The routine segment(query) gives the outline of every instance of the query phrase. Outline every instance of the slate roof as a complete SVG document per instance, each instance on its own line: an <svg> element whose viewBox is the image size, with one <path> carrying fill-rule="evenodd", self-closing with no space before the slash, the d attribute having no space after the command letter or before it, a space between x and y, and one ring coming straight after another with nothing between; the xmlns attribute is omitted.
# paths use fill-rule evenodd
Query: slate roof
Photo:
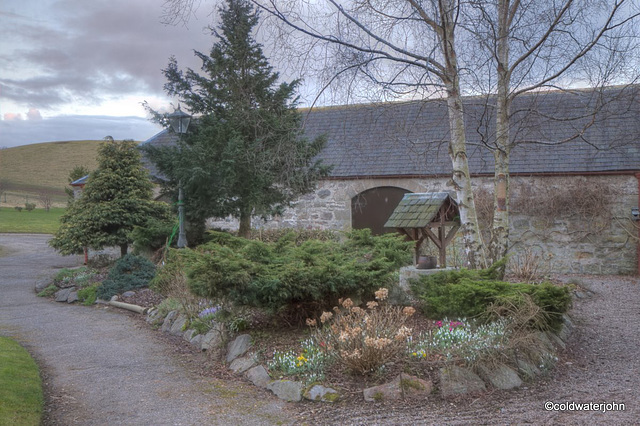
<svg viewBox="0 0 640 426"><path fill-rule="evenodd" d="M516 145L511 152L510 174L618 172L640 171L640 86L630 86L625 88L612 87L600 92L589 90L539 92L518 97L511 108L514 115L511 138ZM333 164L332 177L449 176L453 170L448 152L449 126L446 101L442 99L431 100L303 109L304 131L309 138L324 134L328 136L327 145L320 156L326 164ZM485 97L469 97L464 99L468 158L471 173L476 175L493 174L494 158L490 150L495 134L495 122L493 100ZM161 145L172 144L176 135L165 130L145 142ZM597 103L604 105L595 116L588 114Z"/></svg>
<svg viewBox="0 0 640 426"><path fill-rule="evenodd" d="M384 228L422 228L427 227L437 214L442 204L449 199L454 204L455 202L447 192L433 192L429 193L406 193L385 224Z"/></svg>
<svg viewBox="0 0 640 426"><path fill-rule="evenodd" d="M145 144L150 144L157 147L172 146L176 144L178 135L169 129L165 129L140 144L139 147ZM161 173L159 171L154 163L152 163L143 153L142 158L142 164L148 169L152 179L166 181L166 177Z"/></svg>

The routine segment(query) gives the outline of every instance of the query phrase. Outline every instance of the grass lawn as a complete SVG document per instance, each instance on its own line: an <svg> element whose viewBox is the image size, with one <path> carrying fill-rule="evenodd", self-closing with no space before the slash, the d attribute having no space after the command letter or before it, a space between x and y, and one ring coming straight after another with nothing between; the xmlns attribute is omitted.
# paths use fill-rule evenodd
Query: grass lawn
<svg viewBox="0 0 640 426"><path fill-rule="evenodd" d="M21 213L12 208L0 208L0 233L41 233L52 234L56 232L59 226L59 219L66 209L62 208L52 208L48 213L43 209L36 209L30 212L23 209Z"/></svg>
<svg viewBox="0 0 640 426"><path fill-rule="evenodd" d="M43 396L38 366L25 349L13 340L5 337L0 337L0 425L39 425L42 417L43 401Z"/></svg>

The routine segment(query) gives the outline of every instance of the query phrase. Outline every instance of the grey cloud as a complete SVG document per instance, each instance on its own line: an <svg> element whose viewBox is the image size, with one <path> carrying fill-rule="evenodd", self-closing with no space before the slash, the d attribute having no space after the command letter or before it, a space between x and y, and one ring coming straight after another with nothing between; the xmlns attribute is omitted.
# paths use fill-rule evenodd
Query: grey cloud
<svg viewBox="0 0 640 426"><path fill-rule="evenodd" d="M53 118L22 120L0 120L0 148L43 142L75 140L81 139L92 140L100 140L109 135L116 139L126 139L145 140L162 130L158 125L154 124L143 118L135 117L82 116L81 116L58 116Z"/></svg>
<svg viewBox="0 0 640 426"><path fill-rule="evenodd" d="M206 27L210 19L206 17L192 24L190 32L183 28L161 25L160 18L162 2L155 0L121 0L101 1L69 0L56 3L52 12L58 23L45 27L36 22L17 22L7 18L9 23L4 30L0 29L0 37L7 36L15 41L13 51L0 55L0 63L5 69L24 70L20 75L5 75L0 82L5 88L2 96L25 105L41 108L50 108L78 98L94 103L104 96L114 96L145 92L150 96L163 94L164 78L160 70L167 65L169 56L177 55L180 65L196 68L200 65L193 56L193 49L208 51L213 38L198 28Z"/></svg>

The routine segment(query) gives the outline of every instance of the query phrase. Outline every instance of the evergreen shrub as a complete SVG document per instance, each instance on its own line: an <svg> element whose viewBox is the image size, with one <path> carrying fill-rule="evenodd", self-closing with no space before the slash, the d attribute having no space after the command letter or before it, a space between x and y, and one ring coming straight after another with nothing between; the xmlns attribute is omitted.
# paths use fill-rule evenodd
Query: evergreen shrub
<svg viewBox="0 0 640 426"><path fill-rule="evenodd" d="M223 233L215 233L210 242L201 246L193 252L187 268L190 288L197 295L222 302L230 302L239 306L263 308L271 312L295 311L302 318L336 305L339 298L350 297L360 300L372 297L378 287L395 285L397 268L411 263L411 243L394 234L373 237L369 230L355 230L346 234L346 240L342 243L335 240L307 240L300 243L293 231L272 243L239 238Z"/></svg>
<svg viewBox="0 0 640 426"><path fill-rule="evenodd" d="M118 260L110 270L108 276L97 290L97 297L104 300L108 300L114 295L139 288L146 287L154 276L155 272L155 265L143 257L128 254Z"/></svg>
<svg viewBox="0 0 640 426"><path fill-rule="evenodd" d="M133 240L134 250L135 254L153 253L166 245L174 229L175 223L171 218L164 218L160 219L152 218L143 226L135 226L129 237ZM177 232L171 244L174 245L177 243Z"/></svg>
<svg viewBox="0 0 640 426"><path fill-rule="evenodd" d="M513 283L496 280L495 277L500 265L486 270L467 270L445 271L421 277L411 282L412 293L421 301L424 314L434 319L469 317L480 317L492 304L509 302L517 305L523 302L522 294L530 296L534 303L547 313L549 318L548 327L554 329L562 325L562 316L571 306L571 297L569 288L565 286L557 286L547 282L539 284Z"/></svg>

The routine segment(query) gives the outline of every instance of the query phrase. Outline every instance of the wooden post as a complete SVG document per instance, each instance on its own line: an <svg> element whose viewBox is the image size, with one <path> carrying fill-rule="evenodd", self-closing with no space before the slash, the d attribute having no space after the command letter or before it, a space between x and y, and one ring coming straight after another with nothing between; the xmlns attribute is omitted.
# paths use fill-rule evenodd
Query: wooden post
<svg viewBox="0 0 640 426"><path fill-rule="evenodd" d="M440 242L439 252L440 254L440 267L442 268L446 268L446 245L445 230L444 225L442 225L438 227L438 238Z"/></svg>

